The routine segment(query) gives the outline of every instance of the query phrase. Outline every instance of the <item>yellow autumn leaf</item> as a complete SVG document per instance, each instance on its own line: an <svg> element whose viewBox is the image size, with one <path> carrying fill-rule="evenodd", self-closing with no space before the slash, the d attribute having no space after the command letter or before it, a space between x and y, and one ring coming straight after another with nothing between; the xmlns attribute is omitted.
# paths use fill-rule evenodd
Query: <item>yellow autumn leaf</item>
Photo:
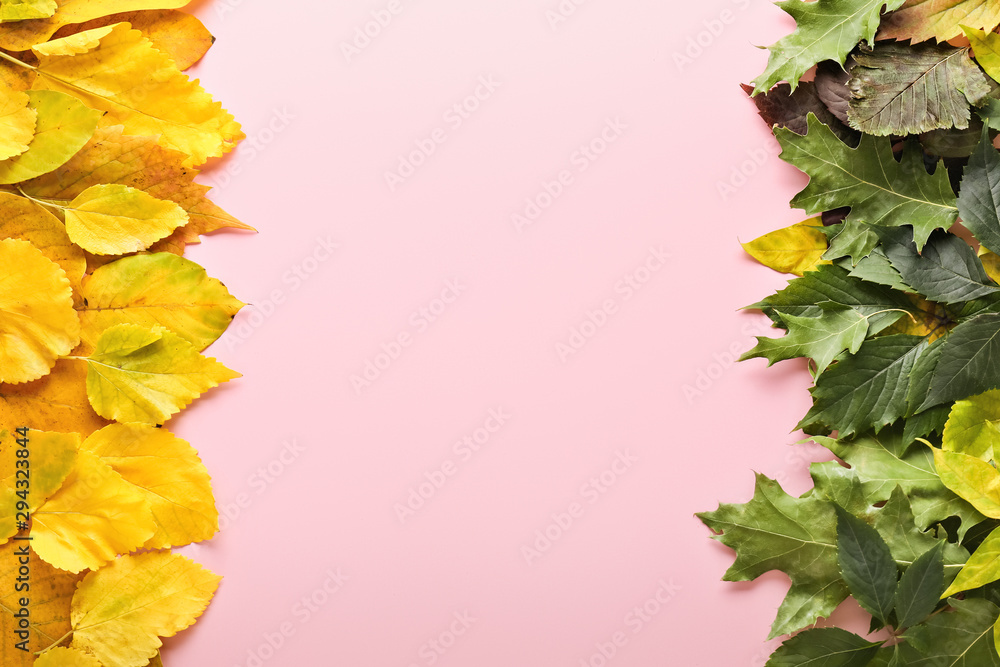
<svg viewBox="0 0 1000 667"><path fill-rule="evenodd" d="M57 8L56 0L3 0L0 4L0 22L20 21L30 19L42 19L50 17L54 14Z"/></svg>
<svg viewBox="0 0 1000 667"><path fill-rule="evenodd" d="M18 533L17 516L8 509L14 507L18 499L14 491L5 485L0 485L0 507L3 511L0 514L0 546L6 543Z"/></svg>
<svg viewBox="0 0 1000 667"><path fill-rule="evenodd" d="M78 649L63 647L56 647L45 652L34 662L34 667L103 667L101 663L94 657Z"/></svg>
<svg viewBox="0 0 1000 667"><path fill-rule="evenodd" d="M99 46L101 38L110 33L112 29L109 25L81 33L76 33L63 38L53 40L35 45L31 49L36 55L59 56L68 56L85 53Z"/></svg>
<svg viewBox="0 0 1000 667"><path fill-rule="evenodd" d="M38 44L47 40L62 26L87 22L110 14L153 9L176 9L189 4L190 0L55 0L58 7L54 15L44 19L20 21L4 27L0 34L0 48L10 51L25 51Z"/></svg>
<svg viewBox="0 0 1000 667"><path fill-rule="evenodd" d="M25 198L6 192L0 192L0 238L14 238L28 241L46 257L60 266L66 274L74 291L79 291L86 268L86 258L82 250L69 239L64 224L49 211Z"/></svg>
<svg viewBox="0 0 1000 667"><path fill-rule="evenodd" d="M199 235L223 228L252 229L234 218L212 202L206 195L209 188L193 181L199 171L184 167L185 154L158 146L155 138L123 135L121 125L107 128L98 128L90 142L63 166L50 173L19 186L30 196L53 199L73 199L89 187L105 183L117 183L140 189L157 198L177 202L188 214L190 222L150 248L152 252L166 251L181 254L186 243L198 243Z"/></svg>
<svg viewBox="0 0 1000 667"><path fill-rule="evenodd" d="M988 276L995 282L1000 282L1000 256L994 253L982 246L979 247L978 254L979 258Z"/></svg>
<svg viewBox="0 0 1000 667"><path fill-rule="evenodd" d="M73 634L72 646L91 652L105 665L116 667L141 667L154 657L162 643L159 637L169 637L191 625L203 611L213 596L221 578L183 556L161 552L152 552L131 556L123 556L108 566L85 576L73 598L71 615Z"/></svg>
<svg viewBox="0 0 1000 667"><path fill-rule="evenodd" d="M30 97L25 93L4 86L0 88L0 160L6 160L25 152L34 136L35 132L37 112L29 106Z"/></svg>
<svg viewBox="0 0 1000 667"><path fill-rule="evenodd" d="M823 226L821 219L817 217L769 233L750 242L741 244L746 252L763 265L783 273L788 273L800 276L807 271L814 269L819 263L829 263L820 259L828 247L826 235L820 230Z"/></svg>
<svg viewBox="0 0 1000 667"><path fill-rule="evenodd" d="M0 636L3 640L0 644L0 664L4 667L30 667L37 664L34 654L50 646L70 631L70 614L71 602L80 577L57 569L40 560L28 547L29 541L13 541L0 547ZM28 593L28 629L21 629L19 620L13 616L21 609L20 600ZM30 591L18 590L19 578L24 576L20 571L24 557L28 559ZM16 648L15 644L26 640L26 652Z"/></svg>
<svg viewBox="0 0 1000 667"><path fill-rule="evenodd" d="M76 464L58 491L33 512L31 529L32 547L39 557L58 568L72 572L98 568L118 555L140 548L156 531L147 498L91 452L78 451Z"/></svg>
<svg viewBox="0 0 1000 667"><path fill-rule="evenodd" d="M0 481L12 490L26 493L19 498L27 500L30 513L35 510L60 488L75 465L77 454L81 444L79 435L75 433L60 433L28 429L26 434L13 431L0 433ZM22 459L15 454L21 448L29 452L30 469L17 464ZM17 440L28 441L24 449L17 445Z"/></svg>
<svg viewBox="0 0 1000 667"><path fill-rule="evenodd" d="M908 309L908 315L900 318L892 325L883 331L883 335L898 334L913 335L927 337L930 343L946 334L955 326L950 313L943 305L932 302L916 294L906 294L903 296L911 302L912 308Z"/></svg>
<svg viewBox="0 0 1000 667"><path fill-rule="evenodd" d="M64 271L25 240L3 239L0 243L0 370L0 382L21 383L37 379L48 373L59 357L69 354L80 340L79 319L73 307L70 285Z"/></svg>
<svg viewBox="0 0 1000 667"><path fill-rule="evenodd" d="M93 185L62 207L65 217L66 231L72 241L88 252L106 255L117 255L144 250L153 243L169 235L174 229L187 223L188 217L184 210L174 202L158 199L142 191L120 184Z"/></svg>
<svg viewBox="0 0 1000 667"><path fill-rule="evenodd" d="M28 91L29 105L37 114L34 135L26 150L18 155L0 162L0 184L13 184L36 177L59 167L88 142L96 128L100 112L89 108L78 100L62 93L44 90Z"/></svg>
<svg viewBox="0 0 1000 667"><path fill-rule="evenodd" d="M901 7L886 16L880 27L877 39L911 40L912 44L933 39L940 43L962 35L962 25L989 31L992 31L1000 22L1000 4L992 0L906 0Z"/></svg>
<svg viewBox="0 0 1000 667"><path fill-rule="evenodd" d="M177 547L211 538L218 530L218 516L208 471L190 444L165 430L139 424L113 424L90 436L83 444L83 449L96 455L144 495L149 501L157 532L142 546L146 548Z"/></svg>
<svg viewBox="0 0 1000 667"><path fill-rule="evenodd" d="M88 350L92 348L105 330L122 323L130 323L146 327L161 325L193 344L199 350L203 350L220 336L244 304L233 297L221 282L208 276L203 268L191 261L168 252L122 258L98 269L85 281L81 291L87 305L78 308L81 320L81 337Z"/></svg>
<svg viewBox="0 0 1000 667"><path fill-rule="evenodd" d="M231 115L195 82L182 73L168 56L158 50L137 30L132 30L126 22L112 26L112 31L99 40L99 46L85 53L73 55L40 56L34 88L62 91L79 97L89 106L107 112L107 122L122 124L128 134L159 136L161 144L191 156L183 163L188 167L201 164L211 157L218 157L229 151L245 136Z"/></svg>
<svg viewBox="0 0 1000 667"><path fill-rule="evenodd" d="M55 37L59 38L80 32L124 22L143 33L157 50L164 52L171 58L180 70L185 70L200 60L213 44L214 38L201 21L194 15L172 9L162 9L127 12L109 15L80 24L65 26L56 33Z"/></svg>
<svg viewBox="0 0 1000 667"><path fill-rule="evenodd" d="M14 385L0 383L0 429L13 430L26 424L43 424L48 428L65 432L75 432L84 437L106 425L108 421L98 416L90 405L86 390L87 365L71 360L60 360L48 375L33 382Z"/></svg>
<svg viewBox="0 0 1000 667"><path fill-rule="evenodd" d="M212 358L202 356L192 345L179 336L161 327L149 329L131 324L119 324L105 331L99 339L95 351L87 358L88 367L87 390L91 403L98 414L121 422L162 423L178 412L208 389L240 376Z"/></svg>
<svg viewBox="0 0 1000 667"><path fill-rule="evenodd" d="M943 484L957 495L970 503L980 512L989 518L1000 518L1000 473L990 464L974 456L957 452L932 448L936 470Z"/></svg>

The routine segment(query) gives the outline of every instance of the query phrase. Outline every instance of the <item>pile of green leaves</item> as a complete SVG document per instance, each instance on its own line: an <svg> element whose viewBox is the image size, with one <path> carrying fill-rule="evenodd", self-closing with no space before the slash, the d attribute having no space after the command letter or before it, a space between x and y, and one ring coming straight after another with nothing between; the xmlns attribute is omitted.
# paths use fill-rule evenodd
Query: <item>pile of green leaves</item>
<svg viewBox="0 0 1000 667"><path fill-rule="evenodd" d="M725 580L751 580L769 570L785 571L792 583L772 625L771 637L790 635L769 659L768 666L1000 665L1000 283L1000 152L995 148L1000 115L1000 3L977 0L787 0L779 5L796 19L798 29L772 46L767 68L748 90L782 148L781 158L809 175L809 183L790 203L813 218L744 244L748 252L768 267L797 276L785 288L755 304L784 335L761 338L743 358L805 359L813 378L812 407L797 426L838 459L810 466L814 488L795 498L775 482L759 474L752 500L697 515L737 557ZM850 596L872 617L867 637L834 627L812 627Z"/></svg>
<svg viewBox="0 0 1000 667"><path fill-rule="evenodd" d="M244 135L234 117L183 71L202 57L215 40L196 17L176 10L188 0L0 0L0 639L0 663L6 667L159 667L161 642L193 624L212 599L221 578L170 549L213 538L220 526L210 476L193 446L162 428L172 417L209 390L240 375L202 352L226 330L243 303L198 265L180 255L203 234L225 228L248 228L209 200L207 187L196 182L199 166L232 150Z"/></svg>

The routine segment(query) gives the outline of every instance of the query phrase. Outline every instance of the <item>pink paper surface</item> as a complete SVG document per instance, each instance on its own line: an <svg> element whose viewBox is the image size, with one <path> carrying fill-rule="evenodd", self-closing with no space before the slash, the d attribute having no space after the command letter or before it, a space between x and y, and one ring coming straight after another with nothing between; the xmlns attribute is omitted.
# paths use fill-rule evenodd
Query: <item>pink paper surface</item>
<svg viewBox="0 0 1000 667"><path fill-rule="evenodd" d="M775 572L752 584L719 581L734 558L692 514L751 497L755 470L777 478L794 494L808 489L807 465L816 448L795 448L792 428L808 407L808 375L800 363L733 362L769 329L762 315L737 310L783 286L786 278L748 260L738 243L807 217L786 204L806 179L777 157L777 145L738 85L763 71L768 45L792 29L791 20L765 0L712 0L684 3L643 0L398 0L276 3L206 0L193 7L219 40L193 74L242 121L249 140L202 176L219 204L260 232L215 234L187 253L250 305L210 352L245 376L200 401L168 426L197 447L213 476L224 528L214 540L182 551L225 577L214 601L196 626L165 643L167 667L355 666L360 667L761 666L773 645L764 642L788 580Z"/></svg>

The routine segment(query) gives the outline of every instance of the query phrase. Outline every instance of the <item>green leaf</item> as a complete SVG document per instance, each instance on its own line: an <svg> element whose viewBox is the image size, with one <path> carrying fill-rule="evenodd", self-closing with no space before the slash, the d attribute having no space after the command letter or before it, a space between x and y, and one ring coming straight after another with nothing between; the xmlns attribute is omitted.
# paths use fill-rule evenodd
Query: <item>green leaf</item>
<svg viewBox="0 0 1000 667"><path fill-rule="evenodd" d="M35 134L26 151L14 157L0 162L0 184L11 184L21 182L52 171L66 162L88 142L95 130L102 113L91 109L75 98L59 92L38 90L27 92L30 99L28 106L37 112Z"/></svg>
<svg viewBox="0 0 1000 667"><path fill-rule="evenodd" d="M839 225L840 229L831 240L829 250L823 255L824 259L834 260L844 257L850 257L852 267L857 266L859 262L870 254L879 243L879 238L867 223L852 218L845 221Z"/></svg>
<svg viewBox="0 0 1000 667"><path fill-rule="evenodd" d="M1000 288L990 279L973 249L962 239L952 234L936 233L929 238L922 252L918 254L911 231L908 227L880 228L878 232L885 254L904 282L929 299L937 302L950 304L968 301L999 292Z"/></svg>
<svg viewBox="0 0 1000 667"><path fill-rule="evenodd" d="M820 628L807 630L785 641L772 655L765 667L797 667L801 666L820 667L866 667L877 653L882 642L872 643L857 635L838 628Z"/></svg>
<svg viewBox="0 0 1000 667"><path fill-rule="evenodd" d="M983 599L973 599L963 600L949 599L948 603L955 611L938 614L907 630L905 638L926 657L904 663L918 667L1000 667L1000 657L994 647L993 626L1000 611L993 603Z"/></svg>
<svg viewBox="0 0 1000 667"><path fill-rule="evenodd" d="M915 231L915 240L919 250L934 229L951 227L957 217L956 200L945 169L938 169L932 176L926 172L921 151L915 143L908 144L899 163L894 159L889 137L863 136L857 148L852 148L839 140L830 130L811 115L808 120L809 132L804 137L780 128L774 132L783 150L780 157L809 175L809 184L793 198L791 204L812 214L847 206L852 208L848 219L854 218L874 225L895 226L911 224Z"/></svg>
<svg viewBox="0 0 1000 667"><path fill-rule="evenodd" d="M164 422L208 389L240 376L213 359L201 356L191 344L160 326L148 329L132 324L119 324L105 331L99 339L95 350L88 359L87 394L92 406L99 415L118 421L157 424Z"/></svg>
<svg viewBox="0 0 1000 667"><path fill-rule="evenodd" d="M786 315L781 317L789 332L781 338L757 337L758 343L754 348L743 355L740 360L758 357L768 358L769 366L777 361L799 357L807 357L816 361L817 378L840 353L846 350L856 353L864 341L868 331L868 319L849 307L826 302L819 304L823 313L818 317L801 317Z"/></svg>
<svg viewBox="0 0 1000 667"><path fill-rule="evenodd" d="M944 450L963 453L988 461L1000 461L1000 391L994 390L954 403L944 429L942 446Z"/></svg>
<svg viewBox="0 0 1000 667"><path fill-rule="evenodd" d="M1000 518L1000 473L990 464L974 456L932 448L936 468L943 484L971 504L984 515L991 518Z"/></svg>
<svg viewBox="0 0 1000 667"><path fill-rule="evenodd" d="M887 286L900 291L915 292L914 288L903 282L901 275L892 265L882 248L878 247L860 260L858 264L850 269L849 276L869 282Z"/></svg>
<svg viewBox="0 0 1000 667"><path fill-rule="evenodd" d="M785 315L804 317L820 317L824 309L818 304L826 302L850 307L868 319L870 335L876 333L896 322L902 315L897 310L913 311L913 305L904 294L851 277L845 269L831 265L825 265L789 282L787 287L762 301L747 307L760 309L781 327Z"/></svg>
<svg viewBox="0 0 1000 667"><path fill-rule="evenodd" d="M935 546L924 553L906 570L900 579L896 595L895 606L899 627L910 627L922 621L933 612L940 598L939 593L944 586L944 564L942 556L943 542L938 542Z"/></svg>
<svg viewBox="0 0 1000 667"><path fill-rule="evenodd" d="M940 598L946 598L960 592L980 587L993 582L1000 580L1000 527L993 530L971 556L956 578Z"/></svg>
<svg viewBox="0 0 1000 667"><path fill-rule="evenodd" d="M984 126L981 139L965 168L957 203L959 212L963 225L971 231L983 246L995 252L1000 252L1000 154L994 147L989 135L988 127Z"/></svg>
<svg viewBox="0 0 1000 667"><path fill-rule="evenodd" d="M873 41L880 22L882 9L893 10L903 4L903 0L818 0L814 2L804 2L800 0L786 0L777 4L798 23L796 31L769 47L771 51L766 69L754 82L756 95L768 90L776 83L783 80L789 82L794 90L805 71L823 60L834 60L843 65L847 56L860 41Z"/></svg>
<svg viewBox="0 0 1000 667"><path fill-rule="evenodd" d="M788 574L792 584L772 626L770 637L791 633L813 623L818 617L829 615L849 594L841 578L837 561L836 514L831 504L824 500L806 497L794 498L786 494L776 482L758 473L753 499L744 505L721 504L716 511L700 513L697 517L707 526L720 534L713 537L736 551L736 560L723 577L728 581L744 581L754 579L767 571L779 570Z"/></svg>
<svg viewBox="0 0 1000 667"><path fill-rule="evenodd" d="M963 546L945 541L943 529L941 538L933 536L934 530L926 531L918 527L911 507L910 500L901 487L897 486L882 507L867 509L867 515L871 518L872 524L888 545L897 566L909 568L925 553L939 544L943 546L943 559L949 571L957 572L958 568L965 563L969 556L968 552ZM913 491L914 497L920 497L922 490Z"/></svg>
<svg viewBox="0 0 1000 667"><path fill-rule="evenodd" d="M869 503L862 484L855 469L843 466L837 461L811 463L809 470L814 484L808 496L829 500L852 514L861 515L870 509Z"/></svg>
<svg viewBox="0 0 1000 667"><path fill-rule="evenodd" d="M912 370L907 396L908 409L905 416L910 417L917 413L919 408L926 400L943 349L945 338L939 338L929 344L928 348L918 359Z"/></svg>
<svg viewBox="0 0 1000 667"><path fill-rule="evenodd" d="M887 428L877 435L867 435L850 440L838 440L817 436L812 439L827 448L856 471L871 504L890 500L897 486L908 496L917 528L924 530L934 524L952 516L960 517L959 537L963 536L968 529L984 520L983 515L943 485L935 469L932 452L924 445L902 440L898 428ZM891 550L893 541L887 537Z"/></svg>
<svg viewBox="0 0 1000 667"><path fill-rule="evenodd" d="M882 624L886 623L893 609L896 592L898 573L895 562L886 543L875 529L840 507L835 505L838 519L837 529L838 560L843 577L851 593L860 605Z"/></svg>
<svg viewBox="0 0 1000 667"><path fill-rule="evenodd" d="M906 397L910 374L915 361L928 345L922 337L903 335L890 335L868 340L861 347L856 355L846 358L821 376L811 390L814 402L813 406L797 427L805 429L815 429L822 426L831 431L836 430L844 437L873 428L876 432L903 416L906 410Z"/></svg>
<svg viewBox="0 0 1000 667"><path fill-rule="evenodd" d="M1000 387L1000 313L984 313L958 324L944 340L938 361L925 398L918 411L943 403L962 399Z"/></svg>
<svg viewBox="0 0 1000 667"><path fill-rule="evenodd" d="M862 44L854 54L855 65L850 71L852 77L848 84L852 94L849 116L851 126L867 134L880 136L918 134L941 128L968 129L971 117L970 104L976 105L992 91L986 77L969 56L969 49L925 44L879 43L873 49Z"/></svg>

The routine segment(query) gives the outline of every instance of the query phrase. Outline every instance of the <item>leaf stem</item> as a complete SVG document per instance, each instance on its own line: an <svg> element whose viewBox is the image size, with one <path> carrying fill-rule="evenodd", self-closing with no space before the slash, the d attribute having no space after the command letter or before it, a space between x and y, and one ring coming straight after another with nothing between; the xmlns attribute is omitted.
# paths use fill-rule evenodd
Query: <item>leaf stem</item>
<svg viewBox="0 0 1000 667"><path fill-rule="evenodd" d="M33 202L42 206L60 209L60 210L65 210L69 207L54 203L55 200L48 200L36 198L29 195L22 190L20 186L16 186L18 192L24 197ZM58 200L61 201L69 201L67 200Z"/></svg>
<svg viewBox="0 0 1000 667"><path fill-rule="evenodd" d="M74 634L72 629L44 649L34 654L38 656L48 651L57 646L67 639L70 635Z"/></svg>
<svg viewBox="0 0 1000 667"><path fill-rule="evenodd" d="M1 58L21 67L29 69L37 72L37 67L28 64L0 50L0 58Z"/></svg>

